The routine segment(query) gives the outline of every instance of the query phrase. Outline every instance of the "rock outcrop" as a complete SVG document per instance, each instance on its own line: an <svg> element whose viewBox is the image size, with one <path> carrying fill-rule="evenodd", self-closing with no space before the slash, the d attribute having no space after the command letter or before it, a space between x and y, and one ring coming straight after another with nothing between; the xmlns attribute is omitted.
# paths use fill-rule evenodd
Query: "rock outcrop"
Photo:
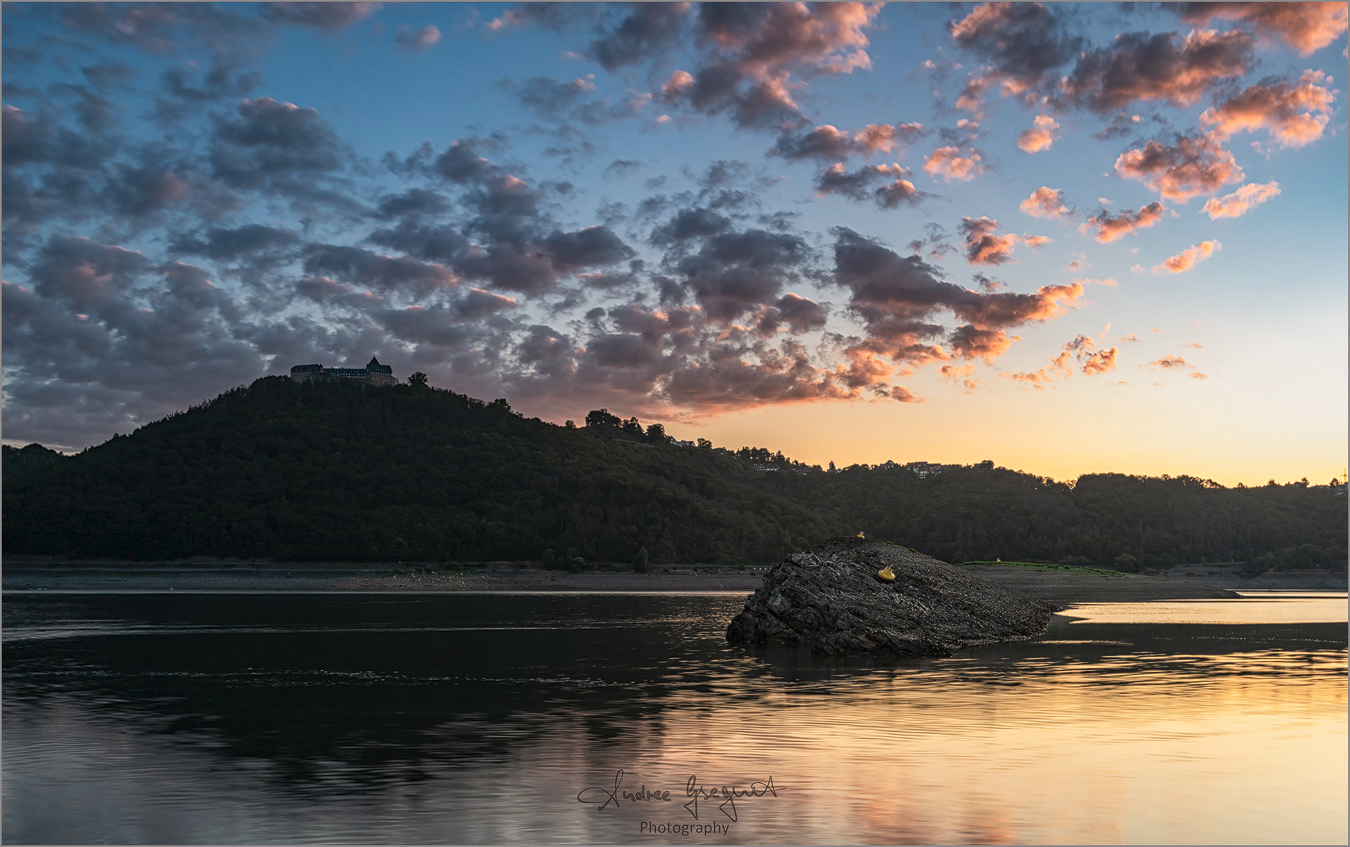
<svg viewBox="0 0 1350 847"><path fill-rule="evenodd" d="M898 655L945 656L962 647L998 642L1026 640L1043 634L1056 607L1011 592L970 576L960 568L886 543L846 538L831 540L807 552L791 554L767 574L761 587L748 598L745 609L732 620L727 631L728 642L756 644L798 644L825 655L888 652ZM896 579L892 582L881 580L876 574L889 566Z"/></svg>

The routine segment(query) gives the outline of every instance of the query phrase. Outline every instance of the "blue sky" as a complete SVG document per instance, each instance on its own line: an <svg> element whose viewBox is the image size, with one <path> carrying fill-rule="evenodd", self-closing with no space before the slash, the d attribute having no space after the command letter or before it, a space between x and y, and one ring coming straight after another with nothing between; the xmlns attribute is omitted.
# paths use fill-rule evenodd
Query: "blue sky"
<svg viewBox="0 0 1350 847"><path fill-rule="evenodd" d="M519 412L560 422L599 407L726 446L766 445L808 462L994 461L1062 479L1093 471L1192 474L1229 484L1328 478L1346 465L1346 4L258 4L4 4L4 440L76 450L297 363L361 364L375 353L402 377L420 369L433 384L487 399L506 396Z"/></svg>

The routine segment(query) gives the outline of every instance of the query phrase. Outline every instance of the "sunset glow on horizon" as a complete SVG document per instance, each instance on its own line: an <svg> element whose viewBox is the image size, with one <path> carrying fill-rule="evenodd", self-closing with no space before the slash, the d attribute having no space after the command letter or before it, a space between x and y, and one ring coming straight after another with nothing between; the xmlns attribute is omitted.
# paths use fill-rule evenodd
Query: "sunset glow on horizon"
<svg viewBox="0 0 1350 847"><path fill-rule="evenodd" d="M1347 468L1348 419L1347 3L1079 4L84 4L4 4L3 440L74 452L292 365L361 366L374 354L401 379L422 370L433 384L561 424L599 408L725 447L763 446L809 464L994 463L1064 481L1095 472L1196 476L1226 485L1329 481Z"/></svg>

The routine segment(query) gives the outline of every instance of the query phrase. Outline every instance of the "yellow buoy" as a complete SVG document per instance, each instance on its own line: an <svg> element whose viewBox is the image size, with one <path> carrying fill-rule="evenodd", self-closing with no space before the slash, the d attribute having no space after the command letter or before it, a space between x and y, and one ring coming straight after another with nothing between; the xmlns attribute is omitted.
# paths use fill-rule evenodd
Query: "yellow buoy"
<svg viewBox="0 0 1350 847"><path fill-rule="evenodd" d="M865 539L865 535L861 530L857 535L856 537L860 539Z"/></svg>
<svg viewBox="0 0 1350 847"><path fill-rule="evenodd" d="M893 582L896 578L889 565L877 573L877 576L884 581Z"/></svg>

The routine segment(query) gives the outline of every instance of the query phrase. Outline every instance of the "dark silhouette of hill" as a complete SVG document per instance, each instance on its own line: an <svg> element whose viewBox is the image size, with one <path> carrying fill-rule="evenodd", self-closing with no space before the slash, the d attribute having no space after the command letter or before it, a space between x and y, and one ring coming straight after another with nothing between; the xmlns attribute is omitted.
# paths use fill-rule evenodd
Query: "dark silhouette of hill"
<svg viewBox="0 0 1350 847"><path fill-rule="evenodd" d="M562 427L518 415L504 399L488 403L423 384L374 387L343 383L299 384L271 376L68 458L36 446L5 449L4 552L150 560L194 556L343 561L441 561L542 560L551 567L581 567L587 562L770 562L829 537L859 531L950 561L1040 561L1134 570L1186 562L1244 562L1250 573L1277 567L1346 566L1347 500L1333 488L1298 484L1229 489L1202 479L1095 474L1064 483L982 463L922 478L902 467L851 467L837 474L811 470L760 447L729 451L669 444L663 429L594 410L583 427ZM752 463L773 459L782 471L756 472Z"/></svg>
<svg viewBox="0 0 1350 847"><path fill-rule="evenodd" d="M4 552L165 559L195 555L293 560L473 560L550 559L633 562L644 547L652 560L710 562L771 561L814 538L839 532L828 520L756 484L753 471L731 455L646 441L619 428L565 428L520 416L503 400L489 403L431 387L404 385L375 388L348 383L298 384L273 376L143 427L36 473L25 473L5 483Z"/></svg>

